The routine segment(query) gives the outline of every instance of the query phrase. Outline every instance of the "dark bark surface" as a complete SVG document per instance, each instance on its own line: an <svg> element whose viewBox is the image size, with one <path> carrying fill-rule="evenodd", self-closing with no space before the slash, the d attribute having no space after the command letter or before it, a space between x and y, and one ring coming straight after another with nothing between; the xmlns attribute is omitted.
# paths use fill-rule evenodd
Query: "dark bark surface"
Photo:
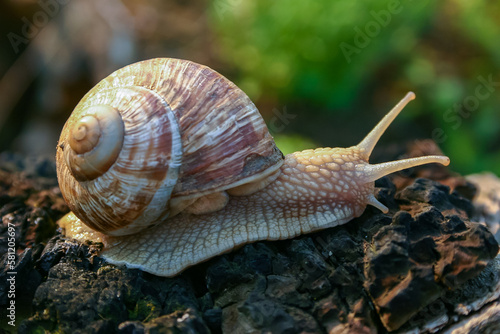
<svg viewBox="0 0 500 334"><path fill-rule="evenodd" d="M2 221L0 232L0 302L2 319L7 319L10 287L9 279L15 271L15 327L4 325L6 332L34 333L44 331L71 333L261 333L349 333L422 332L465 333L469 330L496 330L500 316L500 261L497 242L486 226L474 221L475 210L472 200L478 189L463 177L450 174L448 169L432 165L414 169L376 181L377 198L391 209L387 215L369 206L362 216L342 226L284 241L254 243L191 268L175 278L165 278L108 264L98 256L101 244L82 244L64 237L57 228L56 221L68 210L58 190L54 164L48 159L30 159L2 153L0 157L0 214ZM8 245L11 231L15 240L15 265Z"/></svg>

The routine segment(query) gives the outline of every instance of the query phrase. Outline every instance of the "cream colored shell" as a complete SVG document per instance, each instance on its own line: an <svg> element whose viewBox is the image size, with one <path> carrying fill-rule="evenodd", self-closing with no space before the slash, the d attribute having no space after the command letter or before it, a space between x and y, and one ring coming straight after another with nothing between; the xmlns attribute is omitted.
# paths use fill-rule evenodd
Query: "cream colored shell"
<svg viewBox="0 0 500 334"><path fill-rule="evenodd" d="M189 198L232 188L255 180L277 170L284 158L275 145L256 107L243 92L223 76L207 67L185 60L160 58L141 62L120 69L103 80L82 99L64 126L59 142L57 156L57 170L61 191L71 210L92 229L111 235L131 234L147 226L163 221L169 214L170 197Z"/></svg>

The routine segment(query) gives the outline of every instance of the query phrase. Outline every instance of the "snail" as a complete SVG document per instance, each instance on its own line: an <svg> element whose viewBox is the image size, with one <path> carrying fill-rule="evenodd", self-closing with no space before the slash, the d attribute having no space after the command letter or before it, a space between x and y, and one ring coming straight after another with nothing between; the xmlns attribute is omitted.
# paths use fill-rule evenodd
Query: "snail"
<svg viewBox="0 0 500 334"><path fill-rule="evenodd" d="M347 148L319 148L283 155L277 147L255 105L237 86L211 68L185 60L158 58L136 63L117 70L99 83L83 97L63 127L57 149L57 174L61 192L71 211L59 221L67 236L82 240L91 240L105 244L101 254L111 264L122 264L161 276L174 276L189 267L245 244L261 240L285 239L343 224L362 214L368 204L388 213L388 208L377 200L374 194L374 181L388 174L411 167L429 163L449 164L449 158L444 156L426 156L371 165L368 161L376 142L402 109L415 95L410 91L358 145Z"/></svg>

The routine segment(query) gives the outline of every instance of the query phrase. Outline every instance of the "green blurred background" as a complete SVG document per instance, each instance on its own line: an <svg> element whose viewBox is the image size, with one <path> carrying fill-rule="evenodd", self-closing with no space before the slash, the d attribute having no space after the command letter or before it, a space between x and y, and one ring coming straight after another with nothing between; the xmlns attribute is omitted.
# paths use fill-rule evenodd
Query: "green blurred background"
<svg viewBox="0 0 500 334"><path fill-rule="evenodd" d="M18 151L24 154L53 154L62 125L78 101L94 84L114 70L133 62L154 57L172 57L188 59L210 66L233 81L249 95L264 116L279 147L285 152L320 146L350 146L356 144L407 91L414 91L417 96L382 137L379 147L410 142L418 138L432 138L452 160L452 169L463 174L488 170L500 174L500 3L496 1L460 0L430 1L379 1L284 0L142 1L25 0L3 2L0 9L0 26L4 37L0 43L0 150Z"/></svg>

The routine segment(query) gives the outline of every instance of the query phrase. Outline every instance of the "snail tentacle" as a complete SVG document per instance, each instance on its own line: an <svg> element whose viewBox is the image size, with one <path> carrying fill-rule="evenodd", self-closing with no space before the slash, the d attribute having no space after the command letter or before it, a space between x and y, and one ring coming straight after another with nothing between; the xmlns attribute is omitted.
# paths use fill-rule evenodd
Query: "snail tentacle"
<svg viewBox="0 0 500 334"><path fill-rule="evenodd" d="M449 165L450 161L449 157L441 156L425 156L421 157L411 158L399 160L376 164L372 164L366 165L362 167L364 176L366 182L372 182L380 178L389 174L409 168L426 164L433 163L437 163L441 164L445 166Z"/></svg>
<svg viewBox="0 0 500 334"><path fill-rule="evenodd" d="M392 108L384 117L368 134L357 146L360 150L364 156L367 162L375 146L382 135L392 122L399 114L402 110L411 100L415 99L415 94L412 92L408 92L403 99Z"/></svg>

